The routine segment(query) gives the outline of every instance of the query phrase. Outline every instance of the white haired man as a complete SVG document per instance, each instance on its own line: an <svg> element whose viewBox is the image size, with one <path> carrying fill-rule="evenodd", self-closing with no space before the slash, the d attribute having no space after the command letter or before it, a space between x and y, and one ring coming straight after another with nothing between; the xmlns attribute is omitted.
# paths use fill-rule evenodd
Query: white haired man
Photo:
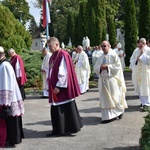
<svg viewBox="0 0 150 150"><path fill-rule="evenodd" d="M89 89L89 80L91 71L90 68L89 60L87 55L83 49L83 47L79 45L77 48L77 52L78 54L76 58L75 57L76 66L75 64L75 69L79 85L81 93L83 94L84 93Z"/></svg>
<svg viewBox="0 0 150 150"><path fill-rule="evenodd" d="M17 81L19 86L19 90L20 89L23 100L26 98L24 87L24 86L27 81L27 79L24 67L24 63L22 57L16 53L14 49L13 50L12 48L8 50L8 53L11 58L10 60L11 64L12 65L15 72Z"/></svg>
<svg viewBox="0 0 150 150"><path fill-rule="evenodd" d="M132 70L132 79L134 86L135 90L139 95L140 100L144 109L142 110L145 110L145 107L149 107L150 105L150 49L146 44L146 39L144 38L142 38L138 40L137 45L138 47L134 50L132 55L130 59L130 67Z"/></svg>
<svg viewBox="0 0 150 150"><path fill-rule="evenodd" d="M48 85L47 81L49 68L49 61L52 54L50 53L46 47L45 46L42 50L42 53L44 57L42 63L41 71L43 76L43 96L40 98L46 98L49 96L48 92L49 94L48 89Z"/></svg>

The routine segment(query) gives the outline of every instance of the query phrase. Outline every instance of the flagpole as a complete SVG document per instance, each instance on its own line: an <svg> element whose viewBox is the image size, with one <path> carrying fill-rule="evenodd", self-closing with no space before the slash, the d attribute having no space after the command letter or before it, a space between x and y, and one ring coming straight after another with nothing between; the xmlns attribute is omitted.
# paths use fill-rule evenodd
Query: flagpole
<svg viewBox="0 0 150 150"><path fill-rule="evenodd" d="M49 38L49 26L47 16L46 17L46 35L47 41ZM48 5L48 4L47 0L45 0L45 4L46 12L47 15L47 13L48 9L47 11Z"/></svg>
<svg viewBox="0 0 150 150"><path fill-rule="evenodd" d="M48 41L49 38L49 27L47 23L46 30L46 37Z"/></svg>

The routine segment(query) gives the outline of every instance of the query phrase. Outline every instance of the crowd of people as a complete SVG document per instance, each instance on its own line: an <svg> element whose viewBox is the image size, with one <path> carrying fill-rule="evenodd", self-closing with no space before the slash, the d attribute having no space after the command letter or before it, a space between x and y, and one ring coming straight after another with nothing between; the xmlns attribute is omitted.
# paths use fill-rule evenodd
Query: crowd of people
<svg viewBox="0 0 150 150"><path fill-rule="evenodd" d="M43 94L42 98L48 98L50 105L50 113L52 124L52 132L46 135L47 137L54 136L63 136L67 134L77 133L83 127L82 120L77 107L75 99L81 94L83 94L89 90L89 81L91 72L94 73L98 80L99 100L101 109L102 123L108 123L117 119L122 119L125 109L128 108L125 96L126 88L124 76L125 64L124 59L126 55L122 48L122 46L119 42L114 50L108 41L104 41L98 46L93 47L92 51L89 45L88 47L79 45L75 49L71 54L61 48L59 40L55 37L50 37L47 41L47 47L42 48L42 53L44 57L41 68L41 72L43 76ZM0 76L1 74L0 83L0 147L10 146L14 147L17 144L21 143L22 139L24 136L22 124L22 116L24 113L24 104L23 100L26 98L24 88L24 86L27 81L23 60L20 55L16 54L15 50L11 48L7 51L10 57L10 61L6 59L4 48L0 46ZM130 59L130 68L132 71L132 78L135 90L139 95L141 105L144 109L150 106L150 54L150 40L147 44L145 39L142 38L137 41L137 47L134 51ZM83 38L89 42L87 37Z"/></svg>

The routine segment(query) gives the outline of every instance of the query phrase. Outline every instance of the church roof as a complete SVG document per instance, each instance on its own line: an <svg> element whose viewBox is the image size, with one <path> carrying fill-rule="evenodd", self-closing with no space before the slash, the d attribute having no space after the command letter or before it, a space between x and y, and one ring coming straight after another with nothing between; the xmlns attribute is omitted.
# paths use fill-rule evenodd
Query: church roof
<svg viewBox="0 0 150 150"><path fill-rule="evenodd" d="M33 34L32 32L32 39L34 39L41 38L40 33L41 35L40 28L37 28Z"/></svg>

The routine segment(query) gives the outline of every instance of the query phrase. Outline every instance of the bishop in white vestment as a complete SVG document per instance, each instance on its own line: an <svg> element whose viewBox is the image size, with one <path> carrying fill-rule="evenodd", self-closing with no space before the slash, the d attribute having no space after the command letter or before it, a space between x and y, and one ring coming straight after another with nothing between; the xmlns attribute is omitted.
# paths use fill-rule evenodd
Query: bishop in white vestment
<svg viewBox="0 0 150 150"><path fill-rule="evenodd" d="M144 38L140 38L142 39L138 40L138 44L137 42L138 47L134 50L132 55L130 59L130 67L132 70L132 79L134 86L135 90L139 95L140 100L142 104L142 106L150 106L150 49L146 44L146 40Z"/></svg>
<svg viewBox="0 0 150 150"><path fill-rule="evenodd" d="M83 47L82 46L78 46L77 49L78 54L75 59L76 61L75 70L77 77L81 93L85 93L89 88L89 80L91 71L90 68L89 60L87 54L83 51Z"/></svg>
<svg viewBox="0 0 150 150"><path fill-rule="evenodd" d="M48 97L49 96L48 91L48 86L47 82L49 67L49 60L52 54L47 51L49 50L44 47L42 50L42 52L44 56L41 69L42 70L43 78L43 97Z"/></svg>
<svg viewBox="0 0 150 150"><path fill-rule="evenodd" d="M102 45L102 49L104 53L98 58L94 67L95 74L96 73L99 77L99 84L98 86L100 97L99 96L101 110L102 116L102 122L107 123L117 118L121 119L123 115L125 107L126 108L127 108L127 104L125 99L125 95L126 89L124 78L120 61L118 56L110 47L110 45L108 41L103 41Z"/></svg>

